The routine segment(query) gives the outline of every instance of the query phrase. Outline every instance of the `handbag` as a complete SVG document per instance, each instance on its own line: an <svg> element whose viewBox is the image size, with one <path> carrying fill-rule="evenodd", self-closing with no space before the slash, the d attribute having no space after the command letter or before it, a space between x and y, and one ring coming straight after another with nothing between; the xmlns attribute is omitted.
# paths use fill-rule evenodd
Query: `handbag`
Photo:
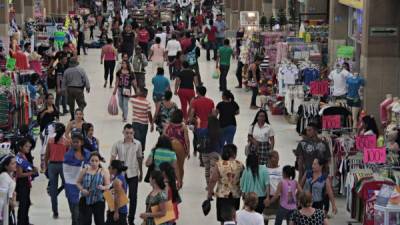
<svg viewBox="0 0 400 225"><path fill-rule="evenodd" d="M151 173L155 170L155 164L154 159L156 150L154 148L152 155L152 163L148 168L146 175L144 179L144 182L149 183L150 181L150 177Z"/></svg>
<svg viewBox="0 0 400 225"><path fill-rule="evenodd" d="M122 91L122 95L126 97L130 97L131 95L131 88L130 87L128 88L123 88Z"/></svg>
<svg viewBox="0 0 400 225"><path fill-rule="evenodd" d="M166 202L166 214L162 217L155 217L154 219L154 223L157 225L163 224L169 222L176 220L176 217L173 202L172 204L172 200L170 200ZM160 210L158 205L156 205L151 207L151 210L153 213L158 211Z"/></svg>

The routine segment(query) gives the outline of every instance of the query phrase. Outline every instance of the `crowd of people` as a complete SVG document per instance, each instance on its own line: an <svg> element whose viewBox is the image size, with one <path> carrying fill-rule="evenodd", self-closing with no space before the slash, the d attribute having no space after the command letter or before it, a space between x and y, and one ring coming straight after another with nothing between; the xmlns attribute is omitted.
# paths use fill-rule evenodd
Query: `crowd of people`
<svg viewBox="0 0 400 225"><path fill-rule="evenodd" d="M94 136L94 126L84 115L86 105L85 90L89 93L92 89L84 68L79 65L79 50L67 43L53 57L59 62L51 69L57 78L56 94L46 93L44 107L38 112L41 134L41 143L44 147L40 168L34 165L31 152L35 143L29 135L19 141L14 153L0 158L0 184L1 202L0 225L29 225L30 193L34 180L41 172L47 176L53 219L59 218L58 201L59 194L64 190L71 214L72 225L105 224L132 225L140 217L146 225L159 224L158 219L166 217L171 204L174 217L161 225L179 224L180 205L182 201L180 190L184 187L185 159L199 156L200 164L204 169L208 199L216 198L217 220L223 225L255 225L268 224L268 217L276 214L275 225L279 225L285 220L294 225L326 225L328 211L337 212L331 181L326 172L329 167L330 152L324 142L317 137L318 128L312 124L307 127L304 140L300 142L295 152L297 158L296 165L279 165L279 154L275 149L275 134L266 111L257 107L258 89L254 86L251 101L251 108L259 109L249 126L246 150L246 160L244 164L236 158L238 150L234 143L240 107L227 85L227 77L235 50L225 35L227 28L221 13L215 19L204 11L196 10L195 14L189 14L190 22L177 17L172 21L156 27L155 23L139 24L130 16L122 21L117 11L111 30L105 31L102 23L89 26L92 31L98 26L103 36L112 33L102 48L100 61L104 66L104 88L113 88L113 95L117 95L124 125L122 129L123 137L113 144L108 162L100 153L100 140ZM216 68L220 69L219 84L221 100L207 96L206 84L202 82L198 59L203 46L206 50L206 59L210 60L212 50ZM151 190L144 203L138 202L138 184L143 181L149 183ZM260 58L256 58L249 68L249 73L259 82L262 78L259 71ZM146 137L149 132L158 131L159 136L156 146L146 146ZM59 121L60 117L70 113L71 120L65 125ZM145 212L136 213L138 203L147 205ZM108 191L113 193L112 208L105 195ZM133 110L132 123L128 123L129 104ZM180 105L171 100L174 94L179 96ZM150 73L152 87L146 87L147 80ZM188 137L191 130L194 135L192 143ZM149 89L152 91L152 101L148 100ZM13 216L18 201L18 215ZM144 152L150 152L146 160ZM298 181L294 179L298 169ZM240 208L242 198L245 207ZM155 107L155 114L150 110Z"/></svg>

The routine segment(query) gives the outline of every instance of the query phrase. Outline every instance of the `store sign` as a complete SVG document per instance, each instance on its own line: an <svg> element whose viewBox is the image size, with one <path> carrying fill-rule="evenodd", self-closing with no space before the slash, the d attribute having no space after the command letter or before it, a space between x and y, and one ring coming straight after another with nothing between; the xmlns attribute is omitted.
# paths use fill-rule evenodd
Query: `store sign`
<svg viewBox="0 0 400 225"><path fill-rule="evenodd" d="M259 20L260 22L259 16L259 12L257 11L241 11L240 14L240 25L243 26L259 26Z"/></svg>
<svg viewBox="0 0 400 225"><path fill-rule="evenodd" d="M356 149L359 150L363 150L367 148L375 148L377 144L376 135L361 135L356 137Z"/></svg>
<svg viewBox="0 0 400 225"><path fill-rule="evenodd" d="M322 116L322 128L325 129L337 129L341 128L341 120L340 115L329 115L325 116Z"/></svg>
<svg viewBox="0 0 400 225"><path fill-rule="evenodd" d="M398 36L398 28L396 27L371 27L370 32L370 36L377 37L394 37Z"/></svg>
<svg viewBox="0 0 400 225"><path fill-rule="evenodd" d="M355 8L359 9L363 9L363 0L339 0L339 3Z"/></svg>
<svg viewBox="0 0 400 225"><path fill-rule="evenodd" d="M312 81L310 84L310 93L314 96L324 96L329 94L329 82L325 80L326 81Z"/></svg>
<svg viewBox="0 0 400 225"><path fill-rule="evenodd" d="M385 163L386 161L386 148L384 147L382 148L368 148L364 149L363 160L364 163Z"/></svg>
<svg viewBox="0 0 400 225"><path fill-rule="evenodd" d="M351 58L349 59L353 58L354 52L354 47L352 46L348 46L342 45L338 47L337 52L337 57L342 58Z"/></svg>

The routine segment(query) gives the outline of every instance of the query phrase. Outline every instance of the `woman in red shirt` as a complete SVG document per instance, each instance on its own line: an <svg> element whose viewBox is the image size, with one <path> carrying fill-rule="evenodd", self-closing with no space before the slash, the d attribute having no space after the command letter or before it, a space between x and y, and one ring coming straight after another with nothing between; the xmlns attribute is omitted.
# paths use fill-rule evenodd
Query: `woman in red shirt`
<svg viewBox="0 0 400 225"><path fill-rule="evenodd" d="M49 187L53 214L53 218L58 218L58 202L57 198L58 194L58 178L61 177L62 185L64 185L63 167L64 155L67 151L70 145L68 139L64 136L65 130L65 126L61 123L57 123L54 125L55 129L55 134L56 134L54 138L50 138L47 145L45 156L45 167L47 170L49 181Z"/></svg>

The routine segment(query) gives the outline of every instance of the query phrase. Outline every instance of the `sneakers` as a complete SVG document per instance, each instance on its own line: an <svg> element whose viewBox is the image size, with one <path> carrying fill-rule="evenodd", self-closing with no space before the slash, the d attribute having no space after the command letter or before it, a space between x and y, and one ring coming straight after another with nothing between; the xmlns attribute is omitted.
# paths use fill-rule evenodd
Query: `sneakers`
<svg viewBox="0 0 400 225"><path fill-rule="evenodd" d="M53 213L53 219L58 219L59 218L59 214L57 213Z"/></svg>

